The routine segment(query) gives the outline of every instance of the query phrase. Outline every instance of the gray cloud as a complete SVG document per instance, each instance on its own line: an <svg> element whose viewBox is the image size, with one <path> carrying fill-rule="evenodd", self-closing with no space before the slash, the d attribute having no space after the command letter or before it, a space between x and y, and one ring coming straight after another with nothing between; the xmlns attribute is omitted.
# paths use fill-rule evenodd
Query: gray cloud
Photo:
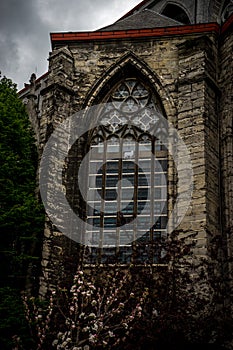
<svg viewBox="0 0 233 350"><path fill-rule="evenodd" d="M28 82L32 72L36 72L37 77L47 71L47 59L50 49L49 32L70 31L95 30L113 22L140 2L140 0L104 0L5 0L0 1L0 71L5 75L17 83L19 89L23 87L24 82Z"/></svg>

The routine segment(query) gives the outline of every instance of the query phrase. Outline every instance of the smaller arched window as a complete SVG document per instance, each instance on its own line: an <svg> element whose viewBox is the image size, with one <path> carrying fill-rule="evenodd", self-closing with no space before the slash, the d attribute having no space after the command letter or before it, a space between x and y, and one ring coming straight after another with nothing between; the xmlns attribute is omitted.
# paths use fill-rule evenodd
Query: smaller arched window
<svg viewBox="0 0 233 350"><path fill-rule="evenodd" d="M184 10L179 6L172 4L168 4L162 12L163 15L165 16L173 19L184 24L191 24L190 20L188 16Z"/></svg>
<svg viewBox="0 0 233 350"><path fill-rule="evenodd" d="M226 21L233 12L233 0L226 0L223 5L222 10L221 18L222 22Z"/></svg>

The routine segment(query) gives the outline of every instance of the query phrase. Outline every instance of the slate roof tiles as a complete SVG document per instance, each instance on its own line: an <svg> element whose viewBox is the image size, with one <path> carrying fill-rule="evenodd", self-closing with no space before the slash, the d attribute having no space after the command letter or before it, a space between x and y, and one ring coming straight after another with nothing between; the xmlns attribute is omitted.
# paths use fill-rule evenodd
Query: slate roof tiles
<svg viewBox="0 0 233 350"><path fill-rule="evenodd" d="M118 30L137 29L144 29L149 28L164 27L182 25L182 23L167 17L149 9L144 9L125 18L119 20L111 25L105 27L98 30L99 31L114 31Z"/></svg>

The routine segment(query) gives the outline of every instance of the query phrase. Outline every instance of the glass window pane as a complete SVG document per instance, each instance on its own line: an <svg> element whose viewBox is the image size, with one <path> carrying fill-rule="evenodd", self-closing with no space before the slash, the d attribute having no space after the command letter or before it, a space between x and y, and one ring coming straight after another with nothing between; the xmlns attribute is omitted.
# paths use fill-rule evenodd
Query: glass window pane
<svg viewBox="0 0 233 350"><path fill-rule="evenodd" d="M115 201L105 201L104 209L104 213L107 215L112 214L110 213L116 214L118 209L118 205L117 201L113 202Z"/></svg>
<svg viewBox="0 0 233 350"><path fill-rule="evenodd" d="M106 173L108 174L115 173L113 174L118 174L119 172L119 160L114 160L116 161L107 161L106 166Z"/></svg>
<svg viewBox="0 0 233 350"><path fill-rule="evenodd" d="M117 191L115 190L117 189L106 189L105 192L105 200L116 200L118 195Z"/></svg>
<svg viewBox="0 0 233 350"><path fill-rule="evenodd" d="M126 181L130 183L128 184L134 186L135 182L135 176L133 175L122 175L123 184L124 184L124 180L128 180Z"/></svg>
<svg viewBox="0 0 233 350"><path fill-rule="evenodd" d="M165 159L157 159L156 157L155 162L155 172L166 172L167 170L167 160Z"/></svg>
<svg viewBox="0 0 233 350"><path fill-rule="evenodd" d="M115 217L109 217L105 216L104 221L104 227L107 228L116 228L117 226L117 218Z"/></svg>
<svg viewBox="0 0 233 350"><path fill-rule="evenodd" d="M144 174L139 174L138 179L138 186L140 187L144 186L148 187L150 183L150 174L146 174L142 173Z"/></svg>
<svg viewBox="0 0 233 350"><path fill-rule="evenodd" d="M149 193L148 188L139 188L138 191L138 199L141 200L147 200L149 197Z"/></svg>
<svg viewBox="0 0 233 350"><path fill-rule="evenodd" d="M100 188L100 190L96 189L89 189L88 193L87 194L87 198L88 202L90 201L94 202L92 201L101 201L102 196L102 192Z"/></svg>
<svg viewBox="0 0 233 350"><path fill-rule="evenodd" d="M133 214L134 210L134 201L129 202L131 203L125 202L121 202L121 212L124 214Z"/></svg>
<svg viewBox="0 0 233 350"><path fill-rule="evenodd" d="M99 173L97 172L102 173L101 169L102 169L103 162L100 160L101 161L94 160L96 161L91 161L89 165L89 170L90 174L97 174Z"/></svg>
<svg viewBox="0 0 233 350"><path fill-rule="evenodd" d="M122 171L123 175L125 173L134 173L135 171L136 166L134 162L130 161L124 161L123 159L122 166Z"/></svg>
<svg viewBox="0 0 233 350"><path fill-rule="evenodd" d="M154 175L154 185L157 186L165 186L167 185L167 181L166 174L160 173L159 175L158 173Z"/></svg>
<svg viewBox="0 0 233 350"><path fill-rule="evenodd" d="M128 200L130 203L131 199L132 201L134 197L134 188L133 186L130 188L123 188L121 192L121 198L124 200Z"/></svg>
<svg viewBox="0 0 233 350"><path fill-rule="evenodd" d="M144 160L140 159L139 159L138 163L139 167L138 172L139 170L139 174L141 172L150 173L151 169L151 159Z"/></svg>
<svg viewBox="0 0 233 350"><path fill-rule="evenodd" d="M115 137L111 137L113 138L108 139L106 143L107 145L107 153L106 157L107 159L116 158L120 159L120 146L119 139Z"/></svg>
<svg viewBox="0 0 233 350"><path fill-rule="evenodd" d="M107 175L106 178L106 187L111 188L109 187L113 187L116 188L119 180L119 178L118 174L116 175Z"/></svg>

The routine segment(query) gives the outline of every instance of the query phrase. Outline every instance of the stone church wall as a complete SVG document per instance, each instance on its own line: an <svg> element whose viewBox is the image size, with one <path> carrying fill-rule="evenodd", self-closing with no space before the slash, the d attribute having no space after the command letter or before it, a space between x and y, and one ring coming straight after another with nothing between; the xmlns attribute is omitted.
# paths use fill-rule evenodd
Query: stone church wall
<svg viewBox="0 0 233 350"><path fill-rule="evenodd" d="M115 76L120 75L127 63L134 65L144 74L146 79L152 80L155 88L161 99L168 121L177 128L190 152L194 175L194 186L191 204L184 219L178 229L181 234L197 233L197 254L206 256L209 238L220 233L220 204L219 175L220 171L219 158L218 109L219 90L216 75L217 69L217 39L215 33L208 36L194 34L186 37L180 36L163 38L133 39L125 39L120 42L112 40L70 44L69 47L59 47L51 52L47 87L41 91L43 97L42 112L40 119L40 151L51 133L60 122L86 106L101 102L104 97L104 89ZM46 294L47 287L55 286L57 280L71 277L80 256L79 248L76 244L60 234L52 224L47 219L45 234L43 254L43 276L41 282L41 294ZM176 195L174 170L170 169L168 174L169 184L169 210L171 211ZM226 50L230 56L229 45L226 40L222 50ZM224 69L225 79L229 79L229 66ZM223 110L222 119L227 118L227 103ZM229 191L230 181L229 177L225 184L225 191ZM230 92L225 97L224 103L230 99ZM224 210L229 211L229 203ZM225 151L225 159L228 151Z"/></svg>

